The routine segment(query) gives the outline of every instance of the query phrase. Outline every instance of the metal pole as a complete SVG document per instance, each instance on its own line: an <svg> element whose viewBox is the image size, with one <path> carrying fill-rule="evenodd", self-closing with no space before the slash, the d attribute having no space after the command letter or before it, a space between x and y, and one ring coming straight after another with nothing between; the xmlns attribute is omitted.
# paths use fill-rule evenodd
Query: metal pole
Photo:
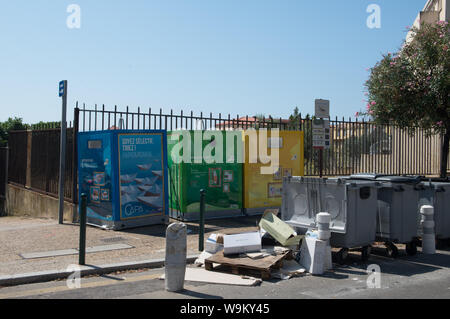
<svg viewBox="0 0 450 319"><path fill-rule="evenodd" d="M66 121L67 99L67 81L63 81L64 83L64 92L62 96L62 116L61 125L60 148L60 159L59 182L59 224L64 224L64 185L65 179L66 143L66 128L67 124Z"/></svg>
<svg viewBox="0 0 450 319"><path fill-rule="evenodd" d="M199 250L200 252L204 251L204 225L205 205L205 198L206 190L202 189L201 191L200 189L200 212L199 231Z"/></svg>
<svg viewBox="0 0 450 319"><path fill-rule="evenodd" d="M323 176L323 149L320 149L319 152L319 175L321 179Z"/></svg>
<svg viewBox="0 0 450 319"><path fill-rule="evenodd" d="M83 194L81 194L80 216L80 229L79 250L79 265L85 265L86 241L86 234L87 210L86 212L87 206L87 196L84 192Z"/></svg>

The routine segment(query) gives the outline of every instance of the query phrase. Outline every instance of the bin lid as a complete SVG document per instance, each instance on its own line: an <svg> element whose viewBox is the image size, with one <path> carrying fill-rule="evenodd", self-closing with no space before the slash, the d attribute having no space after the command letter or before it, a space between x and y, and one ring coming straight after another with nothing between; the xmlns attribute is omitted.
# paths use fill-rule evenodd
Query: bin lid
<svg viewBox="0 0 450 319"><path fill-rule="evenodd" d="M380 177L383 177L387 175L385 175L374 173L357 173L359 174L354 174L349 177L352 179L369 180L374 180Z"/></svg>
<svg viewBox="0 0 450 319"><path fill-rule="evenodd" d="M336 184L340 183L357 187L369 187L377 185L377 181L375 180L362 180L346 178L338 177L336 178L330 178L325 181L328 184Z"/></svg>
<svg viewBox="0 0 450 319"><path fill-rule="evenodd" d="M411 184L417 184L421 182L421 180L420 176L384 176L376 178L377 181L384 182L398 183Z"/></svg>

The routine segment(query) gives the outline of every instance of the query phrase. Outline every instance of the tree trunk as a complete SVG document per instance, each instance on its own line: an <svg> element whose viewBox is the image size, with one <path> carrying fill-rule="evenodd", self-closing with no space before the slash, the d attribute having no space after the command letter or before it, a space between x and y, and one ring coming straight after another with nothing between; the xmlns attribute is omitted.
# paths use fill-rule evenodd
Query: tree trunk
<svg viewBox="0 0 450 319"><path fill-rule="evenodd" d="M442 178L446 178L447 176L447 165L449 153L449 152L450 130L448 128L444 136L444 140L442 145L441 156L441 162L440 177Z"/></svg>

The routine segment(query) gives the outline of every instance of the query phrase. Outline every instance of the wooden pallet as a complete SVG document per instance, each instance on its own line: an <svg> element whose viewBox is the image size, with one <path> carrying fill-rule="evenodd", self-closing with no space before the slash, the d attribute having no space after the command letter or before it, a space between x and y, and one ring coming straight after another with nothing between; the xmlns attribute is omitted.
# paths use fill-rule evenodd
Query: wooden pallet
<svg viewBox="0 0 450 319"><path fill-rule="evenodd" d="M269 256L259 259L253 259L246 257L225 257L222 250L214 255L209 258L205 260L205 269L211 271L215 270L213 264L218 264L222 266L230 267L233 274L239 275L242 271L249 270L258 272L263 280L271 279L271 269L278 269L282 267L283 260L289 256L290 250L284 253L276 256Z"/></svg>

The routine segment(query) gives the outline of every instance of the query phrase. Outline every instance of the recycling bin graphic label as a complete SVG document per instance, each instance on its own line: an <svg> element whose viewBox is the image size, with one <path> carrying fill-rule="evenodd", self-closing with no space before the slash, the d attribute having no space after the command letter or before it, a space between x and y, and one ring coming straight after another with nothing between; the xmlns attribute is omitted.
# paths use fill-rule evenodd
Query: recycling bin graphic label
<svg viewBox="0 0 450 319"><path fill-rule="evenodd" d="M147 134L118 134L119 168L120 206L120 219L123 220L163 214L165 210L164 177L163 140L163 135L149 133Z"/></svg>

